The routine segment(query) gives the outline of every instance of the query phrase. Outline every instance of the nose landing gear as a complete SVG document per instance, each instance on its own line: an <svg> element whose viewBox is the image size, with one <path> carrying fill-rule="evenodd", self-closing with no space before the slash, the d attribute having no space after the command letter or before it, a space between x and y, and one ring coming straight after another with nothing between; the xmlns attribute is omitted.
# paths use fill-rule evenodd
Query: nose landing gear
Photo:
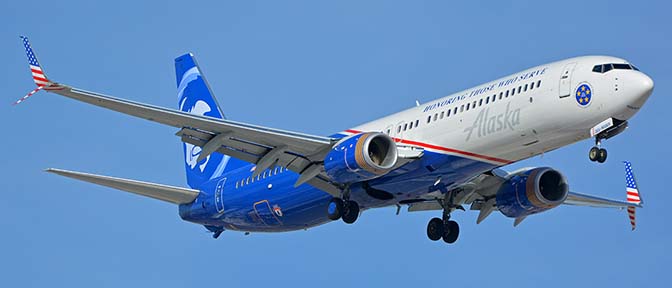
<svg viewBox="0 0 672 288"><path fill-rule="evenodd" d="M600 138L596 138L596 146L592 147L589 151L589 159L594 162L603 163L606 161L607 157L607 150L603 148L600 148L601 144L601 140Z"/></svg>
<svg viewBox="0 0 672 288"><path fill-rule="evenodd" d="M595 146L591 148L588 155L590 160L594 162L603 163L607 160L607 153L606 149L600 147L602 140L609 139L623 132L628 126L628 122L624 120L621 120L613 118L608 118L592 128L590 133L591 137L595 137Z"/></svg>
<svg viewBox="0 0 672 288"><path fill-rule="evenodd" d="M606 161L607 157L607 153L606 149L595 146L590 149L589 154L589 159L594 162L603 163Z"/></svg>

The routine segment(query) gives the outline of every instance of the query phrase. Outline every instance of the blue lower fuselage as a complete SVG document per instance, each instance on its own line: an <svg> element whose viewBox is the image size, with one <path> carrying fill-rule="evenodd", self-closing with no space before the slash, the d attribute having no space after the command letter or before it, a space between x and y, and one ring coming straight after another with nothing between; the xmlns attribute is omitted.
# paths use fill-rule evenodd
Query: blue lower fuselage
<svg viewBox="0 0 672 288"><path fill-rule="evenodd" d="M295 188L294 184L298 178L298 174L288 170L276 173L274 169L246 183L247 178L251 178L254 165L250 164L208 181L200 189L200 194L194 202L180 205L180 215L184 220L204 225L211 228L255 232L280 232L305 229L332 221L327 218L326 208L333 196L305 183ZM350 187L351 193L350 199L358 202L362 210L379 207L391 206L406 201L412 201L430 192L451 189L457 183L463 183L471 177L493 169L496 165L457 156L425 151L425 155L418 161L414 161L391 172L383 177L361 183L355 183ZM441 181L435 186L439 177Z"/></svg>

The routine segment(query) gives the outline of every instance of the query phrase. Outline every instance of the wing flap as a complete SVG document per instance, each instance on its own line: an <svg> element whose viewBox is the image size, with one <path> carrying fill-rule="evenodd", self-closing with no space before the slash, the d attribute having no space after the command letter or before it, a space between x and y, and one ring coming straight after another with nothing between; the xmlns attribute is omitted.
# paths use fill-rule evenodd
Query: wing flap
<svg viewBox="0 0 672 288"><path fill-rule="evenodd" d="M200 191L192 189L165 185L147 182L113 177L79 172L50 168L45 171L66 177L96 184L125 191L128 192L164 201L175 204L184 204L192 202L198 195Z"/></svg>

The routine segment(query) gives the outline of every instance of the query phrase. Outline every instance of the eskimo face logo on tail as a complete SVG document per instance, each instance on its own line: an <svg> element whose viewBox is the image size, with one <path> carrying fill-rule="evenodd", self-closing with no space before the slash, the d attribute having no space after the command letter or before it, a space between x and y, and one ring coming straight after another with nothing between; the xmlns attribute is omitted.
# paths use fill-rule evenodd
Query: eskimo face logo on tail
<svg viewBox="0 0 672 288"><path fill-rule="evenodd" d="M201 147L188 143L184 143L185 147L185 160L186 164L190 166L191 169L194 169L198 163L198 158L202 150ZM204 101L199 100L190 108L186 112L197 115L203 116L212 110L210 106ZM210 159L210 154L203 162L199 167L200 171L203 172L208 163ZM180 107L180 110L184 111L184 107ZM183 102L181 106L185 104Z"/></svg>
<svg viewBox="0 0 672 288"><path fill-rule="evenodd" d="M520 124L520 108L513 110L510 109L510 103L508 103L504 112L499 114L490 115L490 108L482 109L473 123L470 127L465 128L464 132L469 132L465 141L469 141L471 138L475 130L476 130L478 138L482 137L506 130L516 131L514 128Z"/></svg>

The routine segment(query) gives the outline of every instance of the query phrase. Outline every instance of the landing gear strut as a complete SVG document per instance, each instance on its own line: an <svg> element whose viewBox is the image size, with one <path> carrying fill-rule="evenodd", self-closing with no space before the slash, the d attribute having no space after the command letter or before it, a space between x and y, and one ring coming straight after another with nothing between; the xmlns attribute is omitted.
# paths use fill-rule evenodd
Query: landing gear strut
<svg viewBox="0 0 672 288"><path fill-rule="evenodd" d="M603 148L600 148L601 144L601 139L598 137L596 137L596 146L592 147L589 152L589 159L594 162L603 163L606 161L607 157L607 150Z"/></svg>
<svg viewBox="0 0 672 288"><path fill-rule="evenodd" d="M342 219L345 223L350 224L354 223L357 219L360 211L358 203L354 201L348 200L343 200L339 198L333 198L330 202L327 207L327 215L330 220L335 220Z"/></svg>

